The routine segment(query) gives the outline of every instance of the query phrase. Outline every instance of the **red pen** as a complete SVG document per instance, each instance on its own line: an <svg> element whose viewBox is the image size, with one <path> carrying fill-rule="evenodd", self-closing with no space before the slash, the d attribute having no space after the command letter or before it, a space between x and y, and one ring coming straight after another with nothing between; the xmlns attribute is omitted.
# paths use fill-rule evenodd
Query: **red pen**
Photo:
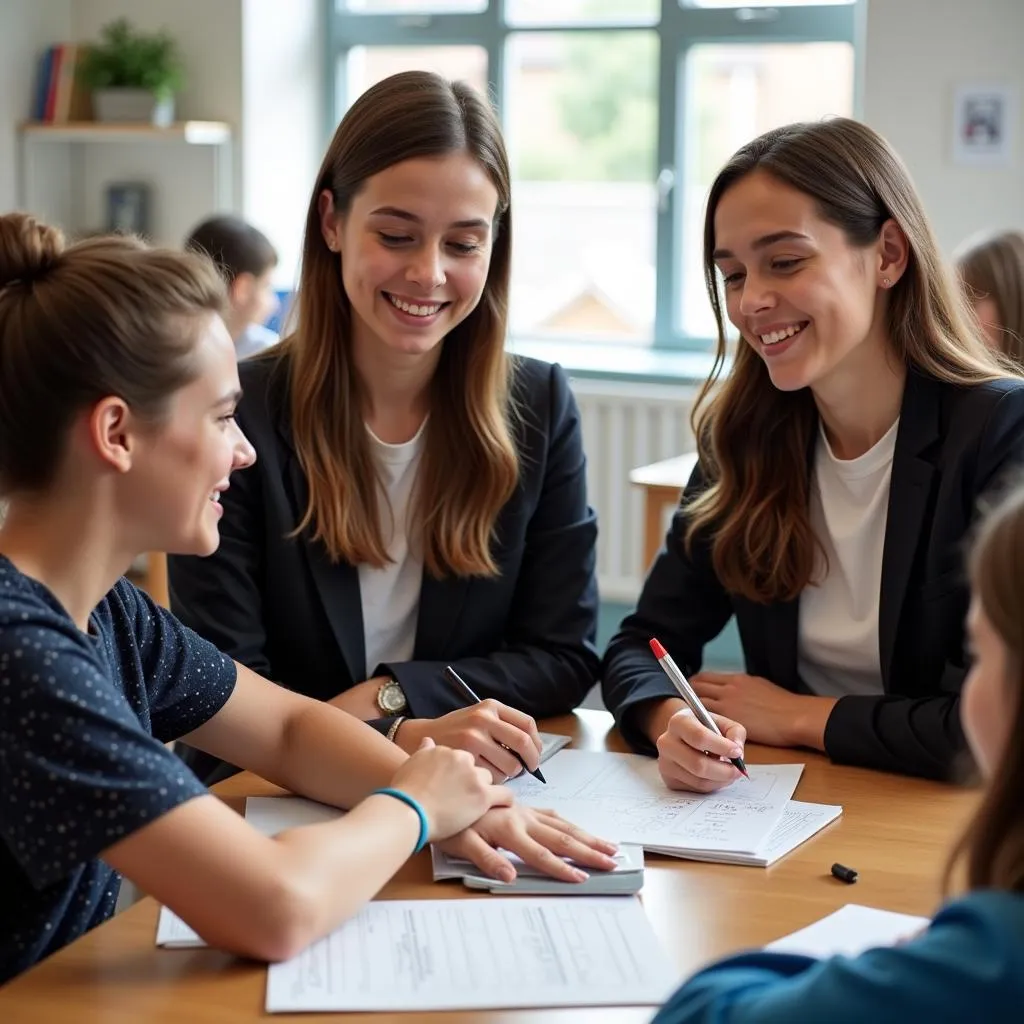
<svg viewBox="0 0 1024 1024"><path fill-rule="evenodd" d="M649 644L657 660L682 698L700 723L721 737L721 731L712 717L708 713L685 677L661 643L655 638L651 638ZM749 775L742 757L729 758L730 763L749 779Z"/></svg>

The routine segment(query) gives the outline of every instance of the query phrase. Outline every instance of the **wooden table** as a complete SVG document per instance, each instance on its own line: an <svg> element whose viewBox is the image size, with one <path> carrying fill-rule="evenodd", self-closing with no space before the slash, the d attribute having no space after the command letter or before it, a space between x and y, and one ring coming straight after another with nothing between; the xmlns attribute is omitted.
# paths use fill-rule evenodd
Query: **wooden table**
<svg viewBox="0 0 1024 1024"><path fill-rule="evenodd" d="M801 761L807 766L795 796L802 800L843 804L843 817L769 869L694 863L649 855L642 901L655 930L683 978L711 958L776 939L852 901L913 914L930 914L940 899L938 882L948 846L974 804L974 794L932 783L832 765L821 755L749 746L747 760L753 763ZM0 1021L16 1024L159 1024L234 1024L262 1019L308 1024L316 1015L263 1015L266 968L213 950L159 950L153 947L158 904L147 898L0 989ZM400 1015L338 1015L345 1022L465 1021L597 1024L648 1022L651 1008L627 1008ZM412 859L386 888L381 898L489 898L470 894L460 884L432 884L427 852ZM579 749L625 749L606 712L583 711L544 723L546 729L570 734ZM241 811L244 796L281 792L246 772L216 787L219 795ZM861 879L851 887L830 877L829 868L836 860L858 869Z"/></svg>
<svg viewBox="0 0 1024 1024"><path fill-rule="evenodd" d="M650 567L665 535L665 514L668 509L674 509L679 503L681 492L688 481L697 461L697 452L693 451L682 455L635 469L630 472L629 479L632 484L641 488L644 493L644 514L643 555L645 572Z"/></svg>

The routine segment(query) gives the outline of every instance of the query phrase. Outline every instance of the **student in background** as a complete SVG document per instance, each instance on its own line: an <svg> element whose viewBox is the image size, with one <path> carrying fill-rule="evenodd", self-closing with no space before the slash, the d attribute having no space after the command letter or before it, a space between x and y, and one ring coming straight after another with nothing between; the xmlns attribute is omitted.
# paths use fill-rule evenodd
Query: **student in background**
<svg viewBox="0 0 1024 1024"><path fill-rule="evenodd" d="M1024 234L1017 231L1005 231L970 240L957 255L957 266L961 279L991 347L1007 356L1018 366L1024 366Z"/></svg>
<svg viewBox="0 0 1024 1024"><path fill-rule="evenodd" d="M506 354L511 235L508 161L494 113L472 88L421 71L391 76L364 93L344 116L327 151L308 205L296 329L275 351L243 365L239 420L259 454L258 464L224 495L223 542L214 557L170 559L171 604L185 622L245 665L295 690L331 702L372 723L406 750L415 750L424 737L470 751L499 778L519 773L508 746L536 768L540 743L533 718L569 712L596 680L595 517L587 502L579 412L560 367ZM472 707L441 675L449 662L485 701ZM189 759L204 778L231 768Z"/></svg>
<svg viewBox="0 0 1024 1024"><path fill-rule="evenodd" d="M1024 490L1017 489L985 521L971 559L972 598L968 622L974 660L964 685L961 703L964 731L986 784L982 801L951 859L951 868L962 860L966 867L967 893L941 909L927 930L898 947L872 950L854 958L837 957L823 961L799 955L764 952L741 954L705 969L684 985L668 1002L652 1024L697 1024L725 1021L735 1024L788 1024L795 1021L827 1021L831 1024L905 1024L908 1020L942 1024L1019 1019L1024 996L1024 747L1018 740L1024 733Z"/></svg>
<svg viewBox="0 0 1024 1024"><path fill-rule="evenodd" d="M223 316L235 345L238 361L247 358L277 344L278 334L263 325L278 310L279 303L273 287L273 274L278 262L278 255L271 242L261 231L237 217L222 214L206 220L194 229L185 242L186 250L203 252L211 257L221 271L228 285L228 305Z"/></svg>
<svg viewBox="0 0 1024 1024"><path fill-rule="evenodd" d="M121 577L136 554L149 549L208 554L217 547L221 505L232 471L252 464L254 452L233 420L239 382L233 347L220 317L225 286L210 262L194 254L150 249L132 238L97 238L65 249L59 233L24 214L0 217L0 491L7 507L0 543L0 984L87 931L113 913L121 873L175 911L213 945L261 959L284 959L338 924L371 898L426 838L436 838L492 875L510 872L499 845L570 881L583 877L560 858L568 853L585 865L611 867L610 850L548 813L521 809L464 753L425 744L411 757L351 716L271 684L217 651ZM209 793L163 743L184 735L197 748L234 761L300 794L352 810L341 820L264 837Z"/></svg>
<svg viewBox="0 0 1024 1024"><path fill-rule="evenodd" d="M662 550L648 575L637 608L607 647L603 678L604 699L635 749L658 754L662 776L671 787L710 791L738 778L736 769L722 761L750 741L822 750L837 762L945 779L962 744L958 698L967 667L962 625L967 602L960 552L982 495L1024 456L1024 384L986 345L940 255L908 173L881 136L856 121L841 118L775 129L741 148L719 173L710 192L704 231L704 275L719 329L717 365L693 409L699 460ZM723 729L724 739L701 726L678 698L647 647L653 635L665 645ZM736 615L747 672L701 672L703 647ZM740 333L729 371L719 380L727 350L725 315Z"/></svg>

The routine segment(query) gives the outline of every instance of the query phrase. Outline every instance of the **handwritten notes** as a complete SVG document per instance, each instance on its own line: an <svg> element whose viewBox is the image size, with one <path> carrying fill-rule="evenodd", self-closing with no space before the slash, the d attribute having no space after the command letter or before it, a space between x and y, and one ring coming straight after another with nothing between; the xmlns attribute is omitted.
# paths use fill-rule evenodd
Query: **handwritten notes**
<svg viewBox="0 0 1024 1024"><path fill-rule="evenodd" d="M637 755L565 750L545 763L547 786L526 775L508 782L522 804L550 808L591 832L616 841L634 843L659 852L680 853L691 850L756 855L781 819L802 772L803 765L749 765L750 780L741 779L715 794L705 795L669 791L660 778L655 760Z"/></svg>

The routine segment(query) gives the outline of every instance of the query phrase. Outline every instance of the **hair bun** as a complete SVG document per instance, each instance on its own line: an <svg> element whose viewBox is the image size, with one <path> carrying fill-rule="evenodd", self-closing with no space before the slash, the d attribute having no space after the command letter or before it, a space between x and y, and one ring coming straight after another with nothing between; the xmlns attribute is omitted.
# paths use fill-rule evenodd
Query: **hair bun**
<svg viewBox="0 0 1024 1024"><path fill-rule="evenodd" d="M45 224L29 214L14 213L0 216L0 289L17 281L28 282L36 279L56 264L65 247L64 235L59 229Z"/></svg>

